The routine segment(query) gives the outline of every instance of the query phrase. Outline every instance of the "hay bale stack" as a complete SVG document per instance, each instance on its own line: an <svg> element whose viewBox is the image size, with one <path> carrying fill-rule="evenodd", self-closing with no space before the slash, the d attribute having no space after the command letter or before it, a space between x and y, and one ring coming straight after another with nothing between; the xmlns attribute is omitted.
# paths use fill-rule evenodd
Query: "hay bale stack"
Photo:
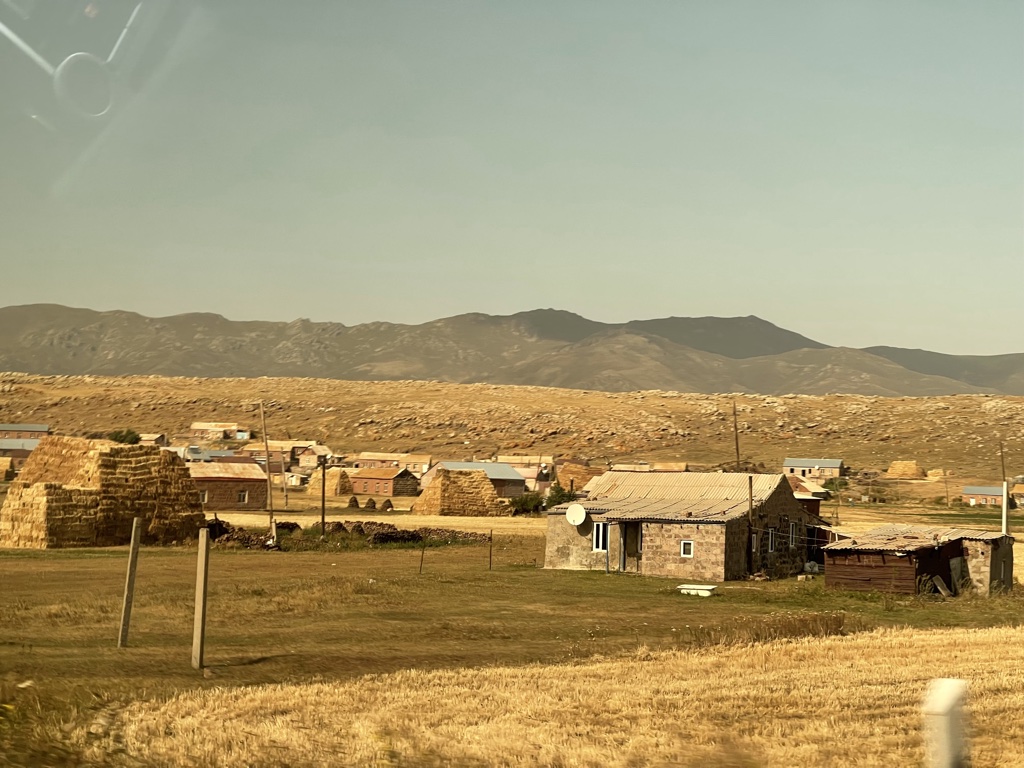
<svg viewBox="0 0 1024 768"><path fill-rule="evenodd" d="M413 505L411 513L426 515L491 516L509 515L512 511L510 507L500 502L492 484L483 470L451 470L441 467L436 471L436 475Z"/></svg>
<svg viewBox="0 0 1024 768"><path fill-rule="evenodd" d="M179 541L195 536L205 521L198 493L184 462L176 455L153 446L128 445L61 437L46 437L34 450L0 510L0 547L47 548L124 545L130 541L133 517L143 519L143 542L149 544Z"/></svg>
<svg viewBox="0 0 1024 768"><path fill-rule="evenodd" d="M938 469L928 470L927 475L928 480L934 480L941 479L947 476L946 470L940 468Z"/></svg>
<svg viewBox="0 0 1024 768"><path fill-rule="evenodd" d="M349 499L347 506L348 508L352 508L359 509L359 503L358 498L353 494Z"/></svg>
<svg viewBox="0 0 1024 768"><path fill-rule="evenodd" d="M575 463L564 463L556 468L556 479L563 489L568 490L572 487L576 491L581 491L592 478L602 475L607 470L607 466L591 466Z"/></svg>
<svg viewBox="0 0 1024 768"><path fill-rule="evenodd" d="M887 471L887 476L892 479L921 479L925 477L925 473L916 460L892 461Z"/></svg>
<svg viewBox="0 0 1024 768"><path fill-rule="evenodd" d="M13 477L13 457L0 457L0 481L6 481Z"/></svg>
<svg viewBox="0 0 1024 768"><path fill-rule="evenodd" d="M348 474L341 468L337 467L331 467L326 469L326 497L340 497L349 496L355 492ZM323 482L323 473L320 469L311 474L306 493L319 497L322 493L321 489Z"/></svg>

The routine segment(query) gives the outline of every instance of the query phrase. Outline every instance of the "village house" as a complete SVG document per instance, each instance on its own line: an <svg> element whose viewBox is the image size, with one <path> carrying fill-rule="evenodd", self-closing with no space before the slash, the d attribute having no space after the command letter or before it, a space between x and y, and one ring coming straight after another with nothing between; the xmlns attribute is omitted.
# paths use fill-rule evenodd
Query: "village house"
<svg viewBox="0 0 1024 768"><path fill-rule="evenodd" d="M821 501L828 499L831 495L829 491L811 480L789 474L785 476L797 500L808 512L816 515L820 514Z"/></svg>
<svg viewBox="0 0 1024 768"><path fill-rule="evenodd" d="M205 510L262 510L266 508L267 496L267 476L261 468L253 462L241 463L213 462L192 462L187 465L189 473L199 493L200 499Z"/></svg>
<svg viewBox="0 0 1024 768"><path fill-rule="evenodd" d="M611 466L611 470L620 471L647 472L683 472L688 471L688 462L650 462L642 461L633 463L616 463Z"/></svg>
<svg viewBox="0 0 1024 768"><path fill-rule="evenodd" d="M433 460L431 454L372 452L364 451L347 458L347 464L356 469L391 468L400 468L407 469L418 478L423 476L433 465Z"/></svg>
<svg viewBox="0 0 1024 768"><path fill-rule="evenodd" d="M205 440L250 440L250 429L237 423L215 422L193 422L190 427L190 437Z"/></svg>
<svg viewBox="0 0 1024 768"><path fill-rule="evenodd" d="M51 430L49 425L41 424L13 424L0 424L0 439L25 440L33 439L38 440L49 435Z"/></svg>
<svg viewBox="0 0 1024 768"><path fill-rule="evenodd" d="M536 468L541 467L550 468L554 466L554 457L551 455L498 455L494 458L494 462L507 464L516 468Z"/></svg>
<svg viewBox="0 0 1024 768"><path fill-rule="evenodd" d="M176 454L186 462L211 462L234 461L243 461L252 462L249 458L238 455L235 451L222 449L208 449L197 446L188 446L186 447L163 447L162 450Z"/></svg>
<svg viewBox="0 0 1024 768"><path fill-rule="evenodd" d="M823 483L843 476L847 471L842 459L812 458L785 458L783 464L783 474L796 476L809 479L819 483Z"/></svg>
<svg viewBox="0 0 1024 768"><path fill-rule="evenodd" d="M430 485L438 470L442 467L450 471L483 471L492 485L499 498L513 498L526 493L526 479L514 468L506 464L494 462L471 462L443 461L436 464L427 471L420 480L421 487L425 489Z"/></svg>
<svg viewBox="0 0 1024 768"><path fill-rule="evenodd" d="M141 433L139 441L139 445L147 445L161 447L167 447L169 444L166 434L160 433Z"/></svg>
<svg viewBox="0 0 1024 768"><path fill-rule="evenodd" d="M0 438L0 458L10 458L10 470L14 472L19 472L30 456L32 452L38 445L40 441L39 439L13 439Z"/></svg>
<svg viewBox="0 0 1024 768"><path fill-rule="evenodd" d="M825 586L850 590L891 592L908 594L945 589L954 594L971 585L983 595L1010 587L1013 582L1013 537L1001 533L981 530L900 525L887 525L825 545Z"/></svg>
<svg viewBox="0 0 1024 768"><path fill-rule="evenodd" d="M694 582L716 582L745 578L748 574L764 570L781 576L801 571L828 539L825 521L801 508L784 476L730 473L608 472L587 483L587 499L549 509L545 555L545 568L608 570L678 578Z"/></svg>
<svg viewBox="0 0 1024 768"><path fill-rule="evenodd" d="M368 468L351 471L350 477L355 494L390 497L405 497L416 496L419 491L419 481L407 468Z"/></svg>
<svg viewBox="0 0 1024 768"><path fill-rule="evenodd" d="M546 467L533 466L533 467L517 466L513 468L524 478L526 485L526 491L534 493L546 494L552 484L550 470Z"/></svg>
<svg viewBox="0 0 1024 768"><path fill-rule="evenodd" d="M1003 499L1003 490L1002 486L964 486L962 493L962 503L972 506L981 505L996 505L1001 507Z"/></svg>
<svg viewBox="0 0 1024 768"><path fill-rule="evenodd" d="M295 449L294 454L295 459L299 468L304 469L312 469L317 467L322 458L332 464L333 453L327 445L315 444L308 446L302 447Z"/></svg>
<svg viewBox="0 0 1024 768"><path fill-rule="evenodd" d="M248 443L240 449L240 453L251 458L266 469L267 463L267 450L270 454L269 471L273 474L280 474L298 465L297 453L319 444L315 440L311 441L297 440L268 440L265 445L263 441L255 441Z"/></svg>

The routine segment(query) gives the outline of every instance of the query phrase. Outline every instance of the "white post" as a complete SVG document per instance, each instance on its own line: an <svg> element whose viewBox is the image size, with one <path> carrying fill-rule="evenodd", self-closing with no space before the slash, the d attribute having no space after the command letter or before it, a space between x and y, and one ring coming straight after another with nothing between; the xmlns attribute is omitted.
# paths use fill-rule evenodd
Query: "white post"
<svg viewBox="0 0 1024 768"><path fill-rule="evenodd" d="M1004 536L1008 535L1008 483L1005 479L1003 483L1002 508L1002 535Z"/></svg>
<svg viewBox="0 0 1024 768"><path fill-rule="evenodd" d="M965 768L968 764L968 747L965 732L965 721L964 706L968 684L961 679L933 679L929 684L922 708L924 727L925 765L929 768Z"/></svg>

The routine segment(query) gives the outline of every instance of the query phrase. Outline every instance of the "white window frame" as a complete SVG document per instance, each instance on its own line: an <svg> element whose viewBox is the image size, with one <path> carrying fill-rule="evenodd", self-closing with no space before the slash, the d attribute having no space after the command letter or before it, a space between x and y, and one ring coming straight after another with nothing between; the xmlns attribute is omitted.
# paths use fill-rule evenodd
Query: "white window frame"
<svg viewBox="0 0 1024 768"><path fill-rule="evenodd" d="M797 527L797 523L791 521L789 525L789 544L790 548L795 548L797 541L796 533Z"/></svg>
<svg viewBox="0 0 1024 768"><path fill-rule="evenodd" d="M244 504L248 503L249 499L249 494L248 490L238 491L237 499L237 503Z"/></svg>
<svg viewBox="0 0 1024 768"><path fill-rule="evenodd" d="M771 553L775 552L776 538L776 528L768 528L767 532L768 552Z"/></svg>
<svg viewBox="0 0 1024 768"><path fill-rule="evenodd" d="M694 540L682 540L680 543L680 557L690 559L694 557ZM687 549L689 552L687 555Z"/></svg>
<svg viewBox="0 0 1024 768"><path fill-rule="evenodd" d="M610 532L610 523L604 522L595 522L592 533L592 543L594 552L607 552L608 548Z"/></svg>
<svg viewBox="0 0 1024 768"><path fill-rule="evenodd" d="M751 548L752 552L756 554L758 552L757 543L757 532L751 534Z"/></svg>
<svg viewBox="0 0 1024 768"><path fill-rule="evenodd" d="M208 490L199 490L200 497L200 501L203 505L208 503Z"/></svg>

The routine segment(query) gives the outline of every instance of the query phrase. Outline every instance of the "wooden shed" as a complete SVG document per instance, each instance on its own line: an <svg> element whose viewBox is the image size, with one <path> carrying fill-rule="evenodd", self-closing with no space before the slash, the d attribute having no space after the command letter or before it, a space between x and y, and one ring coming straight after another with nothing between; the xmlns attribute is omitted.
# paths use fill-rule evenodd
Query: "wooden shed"
<svg viewBox="0 0 1024 768"><path fill-rule="evenodd" d="M1001 533L969 529L891 525L878 528L824 546L826 586L852 590L890 592L908 594L946 590L955 593L971 585L986 594L1012 582L1012 538Z"/></svg>

